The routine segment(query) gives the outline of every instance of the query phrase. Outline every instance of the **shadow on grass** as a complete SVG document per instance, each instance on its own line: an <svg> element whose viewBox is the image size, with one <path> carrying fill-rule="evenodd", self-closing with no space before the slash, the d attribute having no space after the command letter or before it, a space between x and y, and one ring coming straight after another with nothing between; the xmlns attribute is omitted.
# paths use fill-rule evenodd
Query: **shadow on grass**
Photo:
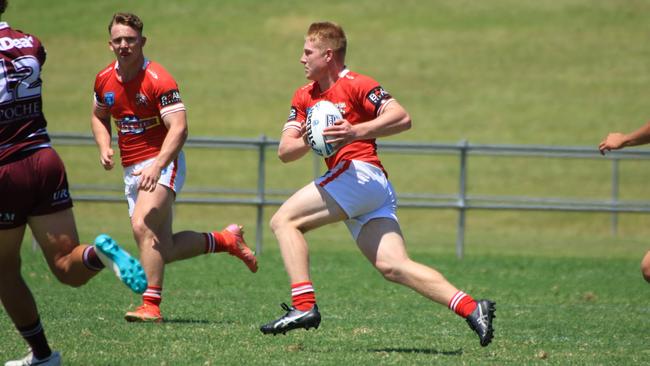
<svg viewBox="0 0 650 366"><path fill-rule="evenodd" d="M451 351L442 351L434 349L412 348L394 348L388 347L390 348L383 348L371 349L367 350L370 352L383 353L381 352L391 353L395 352L396 353L404 353L427 354L435 355L454 356L461 356L463 353L462 349Z"/></svg>

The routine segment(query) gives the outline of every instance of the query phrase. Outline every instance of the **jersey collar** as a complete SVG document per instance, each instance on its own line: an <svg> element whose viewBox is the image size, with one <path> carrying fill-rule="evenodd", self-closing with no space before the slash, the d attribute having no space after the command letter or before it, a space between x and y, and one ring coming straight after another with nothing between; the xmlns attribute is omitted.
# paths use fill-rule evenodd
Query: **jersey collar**
<svg viewBox="0 0 650 366"><path fill-rule="evenodd" d="M1 22L0 23L0 29L2 29L9 28L9 24L7 22L3 21Z"/></svg>
<svg viewBox="0 0 650 366"><path fill-rule="evenodd" d="M144 60L141 70L145 70L147 66L148 66L150 62L148 58L145 57ZM117 70L119 69L119 63L117 60L115 63L114 69ZM0 23L0 28L2 24L3 23ZM1 27L0 29L2 29Z"/></svg>

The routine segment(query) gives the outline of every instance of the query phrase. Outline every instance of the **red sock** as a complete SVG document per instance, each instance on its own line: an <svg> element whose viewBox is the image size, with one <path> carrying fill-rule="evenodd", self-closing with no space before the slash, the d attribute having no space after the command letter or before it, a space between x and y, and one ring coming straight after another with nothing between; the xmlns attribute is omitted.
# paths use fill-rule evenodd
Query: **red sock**
<svg viewBox="0 0 650 366"><path fill-rule="evenodd" d="M311 309L316 303L314 290L311 281L309 281L296 283L291 285L292 301L292 306L301 311L306 311Z"/></svg>
<svg viewBox="0 0 650 366"><path fill-rule="evenodd" d="M448 307L461 317L465 318L474 311L477 306L476 301L469 295L459 290L451 299L449 302Z"/></svg>
<svg viewBox="0 0 650 366"><path fill-rule="evenodd" d="M143 303L148 305L152 305L159 306L162 300L162 287L156 286L148 286L146 290L143 294Z"/></svg>
<svg viewBox="0 0 650 366"><path fill-rule="evenodd" d="M227 250L225 246L226 241L222 233L218 232L211 232L209 233L203 233L205 237L205 253L212 253L223 252Z"/></svg>

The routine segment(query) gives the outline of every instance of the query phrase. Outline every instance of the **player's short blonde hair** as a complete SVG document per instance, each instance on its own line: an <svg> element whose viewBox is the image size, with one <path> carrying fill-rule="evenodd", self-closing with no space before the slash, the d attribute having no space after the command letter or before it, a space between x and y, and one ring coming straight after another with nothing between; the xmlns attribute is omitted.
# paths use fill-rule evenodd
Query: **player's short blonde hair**
<svg viewBox="0 0 650 366"><path fill-rule="evenodd" d="M344 61L347 47L347 41L345 33L340 25L335 23L326 21L327 22L315 22L310 25L305 39L312 42L320 43L323 48L331 48L338 57Z"/></svg>
<svg viewBox="0 0 650 366"><path fill-rule="evenodd" d="M143 27L143 23L140 18L136 15L132 13L127 13L119 12L114 14L109 24L108 29L109 35L114 24L118 24L125 25L130 27L137 31L142 35Z"/></svg>

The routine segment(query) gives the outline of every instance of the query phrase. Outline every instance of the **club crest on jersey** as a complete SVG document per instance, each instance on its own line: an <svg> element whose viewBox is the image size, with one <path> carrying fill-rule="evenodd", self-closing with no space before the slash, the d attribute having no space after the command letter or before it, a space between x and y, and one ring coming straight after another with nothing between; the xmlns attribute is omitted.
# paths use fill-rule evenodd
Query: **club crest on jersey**
<svg viewBox="0 0 650 366"><path fill-rule="evenodd" d="M110 107L114 105L115 101L115 99L114 92L106 92L104 95L103 100L104 98L104 103Z"/></svg>
<svg viewBox="0 0 650 366"><path fill-rule="evenodd" d="M148 101L145 95L141 93L136 93L135 98L136 105L143 106L147 105Z"/></svg>
<svg viewBox="0 0 650 366"><path fill-rule="evenodd" d="M346 103L345 102L342 102L338 103L334 103L335 107L338 109L342 116L345 116Z"/></svg>

